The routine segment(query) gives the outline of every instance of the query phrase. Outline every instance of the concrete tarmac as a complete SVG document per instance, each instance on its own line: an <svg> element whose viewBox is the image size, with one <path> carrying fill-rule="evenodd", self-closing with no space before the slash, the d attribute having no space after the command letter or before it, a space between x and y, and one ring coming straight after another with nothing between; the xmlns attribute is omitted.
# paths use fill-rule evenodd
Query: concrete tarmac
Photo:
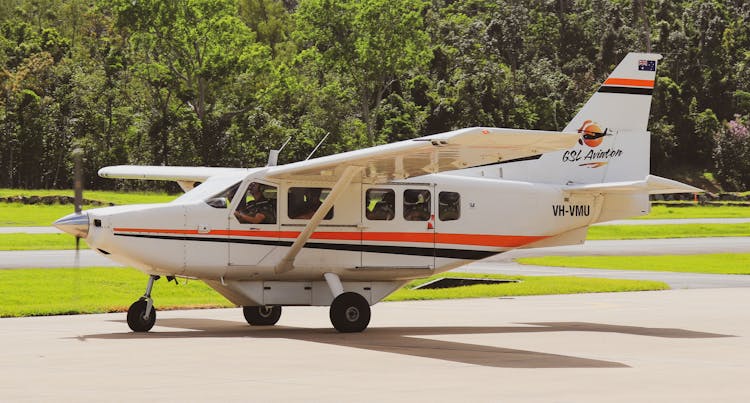
<svg viewBox="0 0 750 403"><path fill-rule="evenodd" d="M95 315L0 319L0 345L4 346L0 366L0 395L4 401L123 401L147 399L153 401L429 401L630 402L634 401L745 402L748 396L747 376L750 372L750 288L649 292L386 303L374 305L371 327L361 334L338 334L330 326L327 307L285 307L279 327L249 328L238 309L159 312L155 328L148 334L130 333L123 313Z"/></svg>

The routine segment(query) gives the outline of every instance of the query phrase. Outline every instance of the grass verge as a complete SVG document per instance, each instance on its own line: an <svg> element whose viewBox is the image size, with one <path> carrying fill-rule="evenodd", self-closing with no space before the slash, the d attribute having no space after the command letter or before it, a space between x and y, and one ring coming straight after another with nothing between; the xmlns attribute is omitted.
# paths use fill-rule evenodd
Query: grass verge
<svg viewBox="0 0 750 403"><path fill-rule="evenodd" d="M669 255L647 256L557 256L526 258L516 259L522 264L546 266L627 270L660 271L719 274L750 274L750 254L703 254L701 255Z"/></svg>
<svg viewBox="0 0 750 403"><path fill-rule="evenodd" d="M750 236L750 223L742 224L685 224L663 225L611 225L593 226L589 228L587 239L592 240L644 239L681 238L708 237L719 237Z"/></svg>
<svg viewBox="0 0 750 403"><path fill-rule="evenodd" d="M0 226L46 226L58 219L73 212L73 205L62 205L58 204L46 205L42 204L0 203ZM109 191L86 191L83 198L119 205L149 203L159 203L168 202L175 199L178 195L170 195L165 193L145 192L130 192L126 193ZM60 195L73 196L73 191L57 190L33 190L11 189L0 189L0 197L23 196L39 196ZM97 207L95 206L83 205L84 210Z"/></svg>
<svg viewBox="0 0 750 403"><path fill-rule="evenodd" d="M109 191L85 190L83 194L85 199L94 200L106 203L113 203L118 205L127 204L154 203L170 202L180 195L172 195L161 192L125 192ZM73 190L61 190L57 189L43 190L13 189L0 188L0 197L24 196L28 197L33 196L74 196Z"/></svg>
<svg viewBox="0 0 750 403"><path fill-rule="evenodd" d="M123 312L141 295L147 279L145 275L133 269L123 268L84 268L80 269L25 269L0 271L0 317L10 317L115 312ZM661 282L557 277L530 277L468 274L464 273L447 273L438 276L510 278L523 281L519 283L492 285L480 285L439 290L412 290L408 288L436 277L414 281L388 298L387 301L463 298L602 292L657 290L668 289L667 285ZM156 308L161 310L183 308L232 307L231 303L202 282L180 280L180 285L176 286L161 279L156 284L154 290Z"/></svg>
<svg viewBox="0 0 750 403"><path fill-rule="evenodd" d="M681 207L657 205L652 207L650 214L637 218L640 219L675 219L698 218L750 218L750 208L737 206L701 206L697 205Z"/></svg>
<svg viewBox="0 0 750 403"><path fill-rule="evenodd" d="M126 311L130 304L140 297L146 284L147 276L135 269L99 267L99 268L65 269L34 269L0 270L0 317L34 316L72 314L116 312ZM155 305L157 309L209 307L228 307L234 306L212 289L200 281L190 281L180 280L179 287L161 278L154 287Z"/></svg>
<svg viewBox="0 0 750 403"><path fill-rule="evenodd" d="M48 226L58 219L75 211L73 205L26 205L19 203L0 203L0 226Z"/></svg>
<svg viewBox="0 0 750 403"><path fill-rule="evenodd" d="M9 233L11 234L0 234L0 250L60 250L75 249L75 238L68 234L61 233L45 234ZM80 243L81 249L87 249L88 246L83 238Z"/></svg>
<svg viewBox="0 0 750 403"><path fill-rule="evenodd" d="M443 273L429 278L416 280L411 282L385 299L387 301L446 299L538 295L587 293L661 290L670 289L665 283L654 281L628 280L549 276L514 276L460 273ZM488 285L476 285L461 287L441 289L430 289L420 290L411 288L440 277L491 278L514 280L520 280L520 282Z"/></svg>

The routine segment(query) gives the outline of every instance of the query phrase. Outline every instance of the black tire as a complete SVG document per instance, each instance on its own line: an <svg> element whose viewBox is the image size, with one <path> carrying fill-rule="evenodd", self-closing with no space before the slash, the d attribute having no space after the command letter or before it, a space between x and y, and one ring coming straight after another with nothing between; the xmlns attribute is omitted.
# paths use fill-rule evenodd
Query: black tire
<svg viewBox="0 0 750 403"><path fill-rule="evenodd" d="M250 325L257 326L270 326L274 325L279 321L282 311L282 306L265 306L243 306L243 313L246 320Z"/></svg>
<svg viewBox="0 0 750 403"><path fill-rule="evenodd" d="M365 298L359 294L354 292L345 292L336 297L333 301L330 308L330 320L333 325L339 332L346 333L361 332L367 328L371 317L371 312L369 304Z"/></svg>
<svg viewBox="0 0 750 403"><path fill-rule="evenodd" d="M129 308L127 314L127 321L129 328L135 332L148 332L154 326L156 318L156 311L152 305L148 320L144 319L147 306L147 300L141 299L132 304Z"/></svg>

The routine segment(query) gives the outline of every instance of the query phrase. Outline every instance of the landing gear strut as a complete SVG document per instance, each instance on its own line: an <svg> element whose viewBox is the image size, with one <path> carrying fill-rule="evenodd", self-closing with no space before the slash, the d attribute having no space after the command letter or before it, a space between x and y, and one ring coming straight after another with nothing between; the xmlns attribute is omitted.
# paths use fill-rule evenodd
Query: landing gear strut
<svg viewBox="0 0 750 403"><path fill-rule="evenodd" d="M272 306L264 305L262 306L243 306L243 313L246 320L250 325L257 326L271 326L276 324L280 318L282 311L282 306Z"/></svg>
<svg viewBox="0 0 750 403"><path fill-rule="evenodd" d="M324 273L324 277L334 298L331 304L329 314L331 322L336 330L343 333L348 333L361 332L367 328L371 317L371 313L369 303L363 296L355 292L344 292L343 284L336 273Z"/></svg>
<svg viewBox="0 0 750 403"><path fill-rule="evenodd" d="M160 277L152 274L149 278L145 294L137 301L130 306L127 313L127 321L129 328L135 332L147 332L154 326L156 318L156 312L153 306L153 301L151 297L151 293L155 279L156 281Z"/></svg>

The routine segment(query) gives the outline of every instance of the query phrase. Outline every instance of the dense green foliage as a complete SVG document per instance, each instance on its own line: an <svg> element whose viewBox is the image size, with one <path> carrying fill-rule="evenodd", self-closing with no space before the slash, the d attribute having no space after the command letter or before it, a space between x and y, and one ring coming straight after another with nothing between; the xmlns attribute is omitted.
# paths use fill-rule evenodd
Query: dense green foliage
<svg viewBox="0 0 750 403"><path fill-rule="evenodd" d="M78 146L84 148L87 188L111 188L117 183L95 177L96 169L111 164L254 166L265 163L267 152L290 136L294 139L281 155L281 162L303 159L326 134L330 134L317 156L463 127L479 125L560 130L626 52L651 50L663 53L652 111L652 171L664 174L685 169L715 169L725 186L742 188L750 186L748 132L750 104L750 7L744 0L562 0L558 1L342 0L3 0L0 11L0 187L63 188L71 186L70 150Z"/></svg>

